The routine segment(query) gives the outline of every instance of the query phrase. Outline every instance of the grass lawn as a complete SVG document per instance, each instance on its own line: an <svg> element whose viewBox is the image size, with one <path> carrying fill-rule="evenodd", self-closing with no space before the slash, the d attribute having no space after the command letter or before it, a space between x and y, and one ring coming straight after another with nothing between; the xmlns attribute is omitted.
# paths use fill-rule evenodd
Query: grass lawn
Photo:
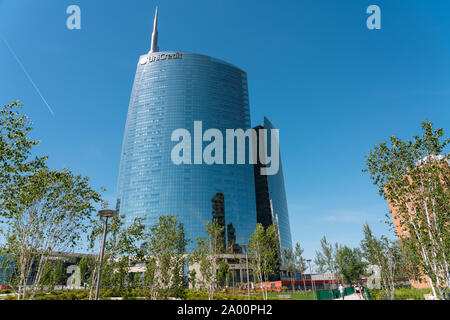
<svg viewBox="0 0 450 320"><path fill-rule="evenodd" d="M312 292L294 292L296 293L288 292L279 292L281 293L273 292L269 292L268 294L269 298L284 300L314 300L314 296ZM288 299L284 298L279 298L279 296L289 296L292 298Z"/></svg>

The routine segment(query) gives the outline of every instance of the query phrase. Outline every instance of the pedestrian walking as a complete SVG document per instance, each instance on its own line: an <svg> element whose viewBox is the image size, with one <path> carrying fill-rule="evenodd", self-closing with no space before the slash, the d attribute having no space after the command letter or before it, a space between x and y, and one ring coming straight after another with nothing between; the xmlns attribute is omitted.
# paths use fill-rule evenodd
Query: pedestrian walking
<svg viewBox="0 0 450 320"><path fill-rule="evenodd" d="M344 300L345 292L345 290L343 286L341 285L343 284L339 284L339 289L341 296L342 300Z"/></svg>
<svg viewBox="0 0 450 320"><path fill-rule="evenodd" d="M361 299L364 300L365 300L365 289L364 285L361 285L360 287Z"/></svg>
<svg viewBox="0 0 450 320"><path fill-rule="evenodd" d="M360 287L358 283L353 285L356 295L360 298Z"/></svg>

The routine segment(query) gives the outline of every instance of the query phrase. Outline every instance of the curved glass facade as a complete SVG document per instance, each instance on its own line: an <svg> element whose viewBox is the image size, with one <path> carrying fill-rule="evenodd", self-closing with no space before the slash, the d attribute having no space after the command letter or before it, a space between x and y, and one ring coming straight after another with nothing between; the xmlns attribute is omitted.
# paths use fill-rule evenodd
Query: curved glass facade
<svg viewBox="0 0 450 320"><path fill-rule="evenodd" d="M175 165L171 160L171 150L178 143L171 141L172 132L180 128L189 130L194 140L194 121L202 121L204 133L207 129L214 128L221 130L225 138L225 129L250 129L250 122L247 77L245 72L223 61L199 54L174 52L158 52L142 56L138 64L129 107L123 143L118 183L118 208L126 217L126 224L131 223L136 216L145 217L146 224L150 226L162 215L176 215L184 226L187 238L192 241L190 247L194 246L198 237L205 236L205 223L213 220L213 202L223 198L224 218L223 222L228 228L228 237L232 234L234 241L241 245L247 243L256 226L256 212L253 169L252 164L240 165ZM192 159L194 152L192 140ZM202 143L204 148L209 143Z"/></svg>
<svg viewBox="0 0 450 320"><path fill-rule="evenodd" d="M279 170L277 174L267 176L267 180L271 209L275 222L277 222L279 227L280 245L283 248L291 249L292 247L291 233L287 202L284 179L283 169L282 168L281 153L280 151L279 160ZM266 118L264 118L264 128L268 130L276 129L270 121ZM268 137L268 149L271 150L271 139Z"/></svg>
<svg viewBox="0 0 450 320"><path fill-rule="evenodd" d="M282 165L281 156L281 151L279 154L279 169L277 173L273 175L261 175L261 168L268 167L259 161L254 167L255 185L255 191L257 214L257 222L261 224L266 228L275 223L278 225L280 248L292 249L292 243L289 218ZM262 130L267 130L267 148L272 151L271 140L272 130L276 129L268 119L264 117L264 126L258 126L253 128L259 132ZM258 153L260 147L258 143ZM262 140L259 136L258 140Z"/></svg>

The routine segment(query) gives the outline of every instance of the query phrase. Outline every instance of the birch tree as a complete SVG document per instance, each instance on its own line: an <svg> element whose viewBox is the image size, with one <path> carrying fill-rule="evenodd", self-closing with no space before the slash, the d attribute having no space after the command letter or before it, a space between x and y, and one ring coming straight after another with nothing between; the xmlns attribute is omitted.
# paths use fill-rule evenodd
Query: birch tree
<svg viewBox="0 0 450 320"><path fill-rule="evenodd" d="M68 252L74 249L81 239L81 235L86 231L88 218L95 209L94 204L101 202L100 194L90 187L88 178L73 174L69 169L60 172L42 168L34 174L20 178L20 186L12 192L14 196L3 199L4 207L2 214L6 228L2 231L6 240L7 256L13 259L16 268L17 280L14 285L19 291L19 298L24 299L28 283L32 300L35 292L41 287L44 268L52 252Z"/></svg>
<svg viewBox="0 0 450 320"><path fill-rule="evenodd" d="M366 223L363 228L364 238L361 242L361 247L365 258L369 264L380 266L381 287L384 292L386 297L391 300L395 300L396 279L402 277L404 268L403 260L401 250L398 241L392 241L383 236L379 240L374 236L368 224Z"/></svg>
<svg viewBox="0 0 450 320"><path fill-rule="evenodd" d="M389 201L393 217L399 225L401 230L398 235L401 241L408 244L410 254L417 263L414 267L418 274L424 275L429 282L435 296L437 289L441 298L443 297L444 287L450 287L450 226L450 182L449 155L441 154L449 143L450 139L444 139L444 129L434 129L431 122L422 122L422 136L414 136L412 140L403 141L395 136L391 137L389 143L383 142L375 145L366 157L367 168L363 171L369 172L374 184L378 187L380 195Z"/></svg>
<svg viewBox="0 0 450 320"><path fill-rule="evenodd" d="M276 225L272 225L265 229L261 224L257 224L255 231L249 241L248 254L249 264L258 283L260 283L264 301L268 299L268 291L267 286L263 287L263 283L268 281L271 275L273 275L279 266L279 258L280 248L278 240L278 234Z"/></svg>
<svg viewBox="0 0 450 320"><path fill-rule="evenodd" d="M282 251L282 264L286 269L289 275L291 280L292 292L295 292L295 281L296 271L295 258L293 250L290 248L283 248Z"/></svg>
<svg viewBox="0 0 450 320"><path fill-rule="evenodd" d="M18 102L14 102L5 106L0 109L0 215L5 215L9 209L4 207L13 204L5 200L15 197L16 193L20 188L20 184L24 182L23 177L33 174L37 171L45 166L46 157L33 157L31 154L33 147L39 144L39 140L33 140L30 136L32 129L32 123L24 113L20 112L23 106Z"/></svg>
<svg viewBox="0 0 450 320"><path fill-rule="evenodd" d="M190 257L191 264L196 264L199 268L199 278L197 282L201 287L205 288L208 294L208 300L214 300L214 294L218 286L218 279L217 274L220 256L223 252L223 233L224 227L219 225L215 218L212 223L208 221L206 224L206 228L207 238L197 238L197 246L191 254Z"/></svg>
<svg viewBox="0 0 450 320"><path fill-rule="evenodd" d="M32 148L40 143L30 137L32 123L25 114L21 113L22 105L16 101L0 109L0 222L4 227L1 231L5 243L2 250L8 261L8 265L15 269L10 273L11 284L18 292L18 299L24 299L27 285L30 284L32 299L35 291L42 285L42 276L50 254L54 251L66 252L74 248L80 239L80 234L85 230L87 217L94 209L94 205L101 202L100 194L90 187L88 178L73 174L70 170L56 171L48 169L45 164L47 157L38 157L32 156Z"/></svg>
<svg viewBox="0 0 450 320"><path fill-rule="evenodd" d="M304 273L305 272L307 268L306 264L306 260L303 256L304 249L302 248L300 243L296 243L294 253L295 264L296 270L298 270L303 280L303 287L304 291L306 290L306 286L305 282Z"/></svg>
<svg viewBox="0 0 450 320"><path fill-rule="evenodd" d="M89 279L91 279L92 278L95 266L95 260L93 256L83 256L79 262L78 261L78 266L80 270L80 276L81 284L83 287L87 287L88 282L89 284Z"/></svg>
<svg viewBox="0 0 450 320"><path fill-rule="evenodd" d="M120 215L110 219L108 225L108 233L105 245L105 251L103 261L101 282L99 287L111 289L117 292L129 288L127 281L129 274L129 269L132 264L143 261L143 252L139 245L144 239L145 235L144 231L145 227L142 217L136 217L129 226L125 226L125 215ZM91 219L90 232L88 237L89 243L89 250L100 249L104 225L104 222L98 219ZM96 287L98 272L100 264L100 251L96 258L90 279L90 290L89 299L93 300Z"/></svg>
<svg viewBox="0 0 450 320"><path fill-rule="evenodd" d="M361 276L364 275L366 267L366 263L363 262L362 251L358 248L350 248L344 245L338 247L335 253L335 259L336 267L342 282L345 283L350 284L360 280Z"/></svg>
<svg viewBox="0 0 450 320"><path fill-rule="evenodd" d="M151 227L146 239L146 262L147 270L144 278L146 282L144 283L149 289L151 299L166 299L171 295L180 298L184 297L184 288L186 284L186 280L184 276L184 267L186 263L186 259L185 254L188 241L185 237L184 229L182 225L175 216L160 216L158 221L155 225Z"/></svg>
<svg viewBox="0 0 450 320"><path fill-rule="evenodd" d="M337 271L336 254L338 249L338 245L336 243L334 246L328 242L324 235L320 242L321 246L321 251L316 251L316 256L314 262L318 268L319 272L323 273L330 272L332 277L333 283L334 281L335 274Z"/></svg>
<svg viewBox="0 0 450 320"><path fill-rule="evenodd" d="M15 205L13 200L20 189L20 184L24 182L24 177L28 176L33 174L41 168L45 166L46 157L32 157L31 152L33 147L39 144L39 140L33 140L30 136L32 129L32 123L25 114L21 112L23 106L17 101L4 106L0 110L0 226L6 224L11 217L10 213ZM1 247L1 264L4 281L11 285L16 280L17 272L15 268L15 257L11 252L10 244L3 243ZM0 229L0 236L6 241L5 230Z"/></svg>
<svg viewBox="0 0 450 320"><path fill-rule="evenodd" d="M228 281L231 276L230 266L229 265L225 260L221 259L220 258L221 261L219 263L217 273L217 278L219 287L223 288L228 287Z"/></svg>

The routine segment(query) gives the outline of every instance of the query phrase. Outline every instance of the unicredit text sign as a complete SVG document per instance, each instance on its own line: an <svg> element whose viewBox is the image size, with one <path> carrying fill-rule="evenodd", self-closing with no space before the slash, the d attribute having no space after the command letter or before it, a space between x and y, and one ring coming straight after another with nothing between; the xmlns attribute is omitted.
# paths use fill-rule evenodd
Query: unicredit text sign
<svg viewBox="0 0 450 320"><path fill-rule="evenodd" d="M142 56L139 62L142 65L159 61L175 59L182 59L182 53L178 52L173 52L175 53L161 53L150 55Z"/></svg>

